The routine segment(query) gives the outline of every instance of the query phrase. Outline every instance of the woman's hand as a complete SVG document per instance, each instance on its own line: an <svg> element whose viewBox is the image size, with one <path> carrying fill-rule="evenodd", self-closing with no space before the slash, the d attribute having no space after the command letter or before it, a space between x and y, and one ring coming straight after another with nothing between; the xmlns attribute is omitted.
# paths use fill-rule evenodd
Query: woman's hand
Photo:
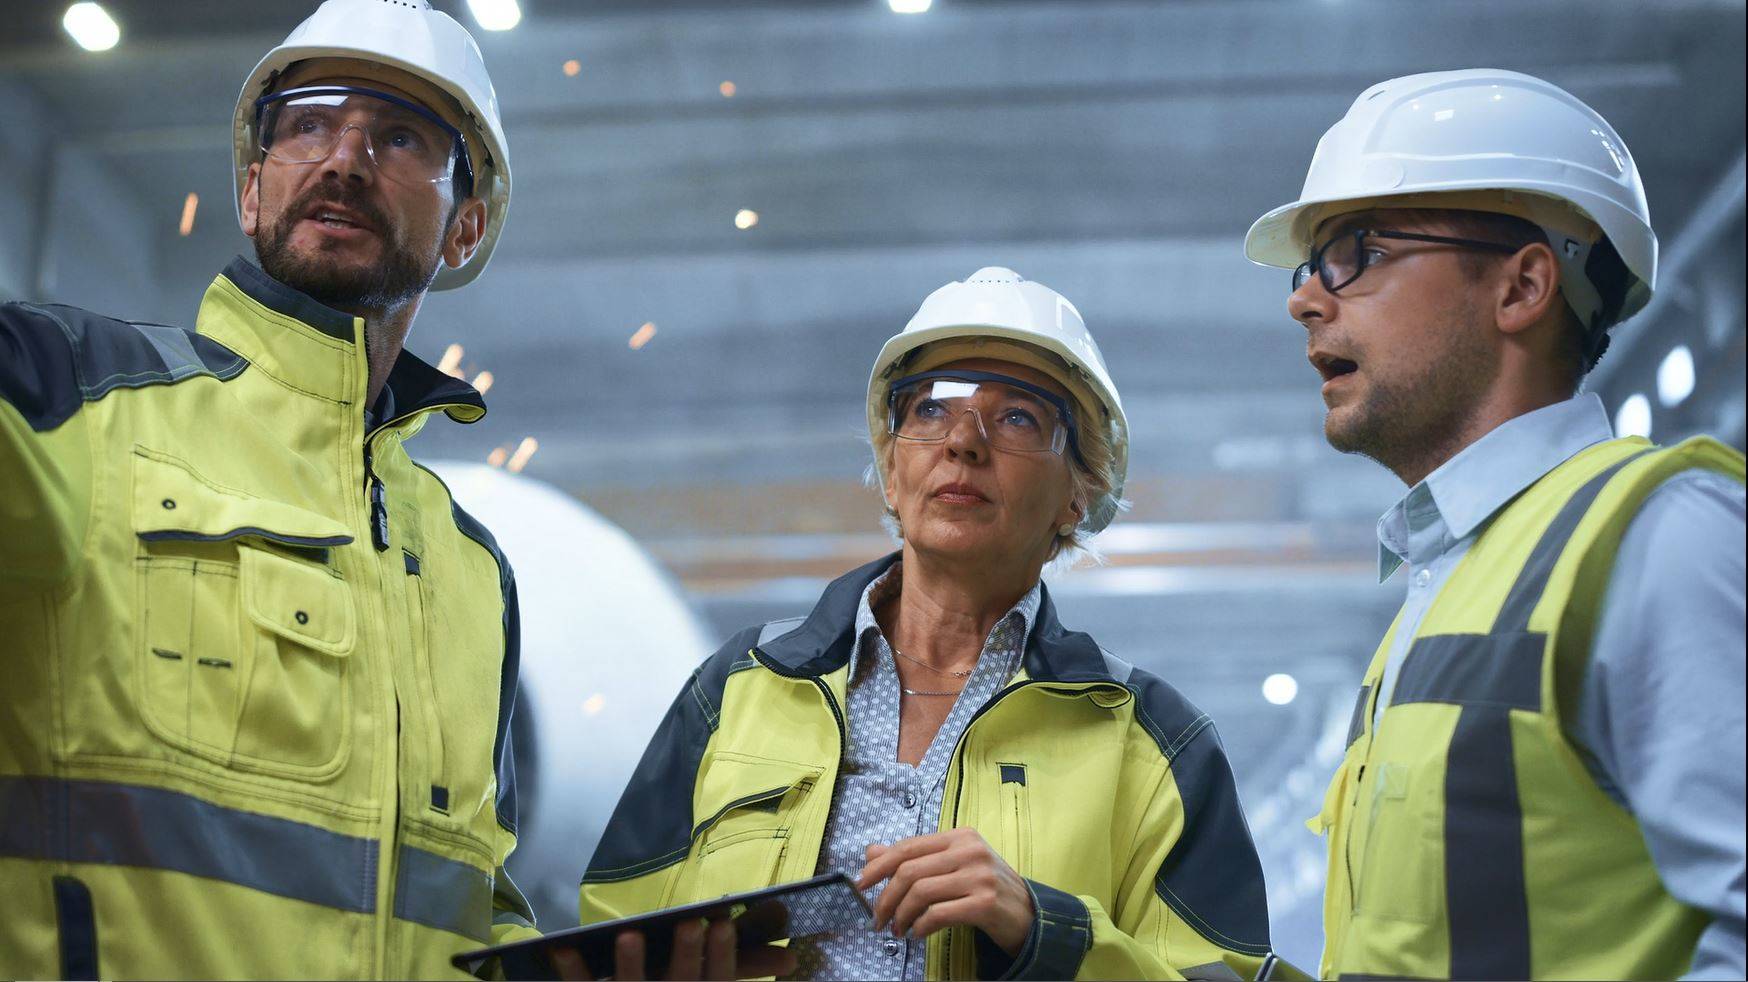
<svg viewBox="0 0 1748 982"><path fill-rule="evenodd" d="M894 936L926 937L936 931L957 925L979 928L1010 956L1017 956L1032 926L1035 915L1031 893L1025 882L972 827L903 839L890 847L876 844L867 847L867 862L858 878L857 889L866 890L885 879L889 881L874 907L874 926L877 931L889 923Z"/></svg>

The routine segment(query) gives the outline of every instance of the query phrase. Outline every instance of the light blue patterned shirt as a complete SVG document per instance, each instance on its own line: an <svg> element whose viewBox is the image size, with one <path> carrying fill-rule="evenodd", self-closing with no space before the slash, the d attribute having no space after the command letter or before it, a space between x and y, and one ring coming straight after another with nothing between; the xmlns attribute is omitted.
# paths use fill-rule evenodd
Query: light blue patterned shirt
<svg viewBox="0 0 1748 982"><path fill-rule="evenodd" d="M1745 971L1745 659L1745 497L1742 485L1709 471L1678 473L1649 496L1629 526L1617 555L1583 686L1575 735L1594 759L1593 771L1601 788L1634 815L1668 892L1713 918L1700 939L1688 978L1743 978ZM1587 394L1511 419L1460 452L1410 491L1378 521L1380 581L1407 565L1407 597L1382 678L1375 713L1389 703L1410 642L1437 593L1495 515L1519 493L1573 454L1614 436L1598 396Z"/></svg>
<svg viewBox="0 0 1748 982"><path fill-rule="evenodd" d="M849 680L846 710L848 734L817 872L845 871L854 877L865 863L865 848L938 831L947 770L961 735L975 712L1009 681L1021 666L1025 644L1042 596L1037 584L994 626L970 675L920 762L915 767L897 760L902 693L891 647L874 616L873 610L901 584L902 564L896 564L864 590L857 613L854 644L848 664ZM925 941L896 939L888 932L861 930L795 942L798 964L795 979L923 980L926 975ZM928 689L951 690L954 680L944 676ZM885 884L877 885L867 894L872 905Z"/></svg>

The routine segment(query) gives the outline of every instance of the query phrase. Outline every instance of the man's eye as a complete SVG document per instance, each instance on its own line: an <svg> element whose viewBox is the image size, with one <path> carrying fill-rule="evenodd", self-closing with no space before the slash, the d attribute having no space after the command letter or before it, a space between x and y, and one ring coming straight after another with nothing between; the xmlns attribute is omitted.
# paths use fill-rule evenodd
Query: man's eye
<svg viewBox="0 0 1748 982"><path fill-rule="evenodd" d="M418 151L423 149L425 142L416 132L405 128L399 128L391 131L387 134L384 143L396 149Z"/></svg>

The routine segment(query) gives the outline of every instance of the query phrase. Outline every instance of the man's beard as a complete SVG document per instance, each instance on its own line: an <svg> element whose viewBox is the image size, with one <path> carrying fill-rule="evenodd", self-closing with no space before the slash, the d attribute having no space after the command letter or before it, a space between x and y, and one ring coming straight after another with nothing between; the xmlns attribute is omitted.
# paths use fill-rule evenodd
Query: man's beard
<svg viewBox="0 0 1748 982"><path fill-rule="evenodd" d="M1498 371L1495 354L1472 326L1469 309L1455 311L1441 323L1429 324L1426 335L1436 350L1416 357L1417 365L1409 372L1391 376L1371 375L1362 401L1340 416L1332 410L1325 420L1325 435L1331 446L1339 451L1364 455L1400 475L1406 471L1429 470L1454 454L1483 395Z"/></svg>
<svg viewBox="0 0 1748 982"><path fill-rule="evenodd" d="M280 212L278 221L254 238L257 258L263 270L274 279L336 309L361 315L381 315L398 309L419 297L434 282L441 256L436 248L423 256L410 247L363 191L332 180L312 188ZM384 252L378 261L358 267L348 267L333 261L323 250L313 255L299 255L289 243L297 224L317 201L334 203L361 216L378 235Z"/></svg>

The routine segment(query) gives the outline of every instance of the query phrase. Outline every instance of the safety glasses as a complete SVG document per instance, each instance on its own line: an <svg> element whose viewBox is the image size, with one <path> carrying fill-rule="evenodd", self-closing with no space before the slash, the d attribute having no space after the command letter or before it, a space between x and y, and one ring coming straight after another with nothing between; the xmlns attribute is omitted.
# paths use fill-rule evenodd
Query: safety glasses
<svg viewBox="0 0 1748 982"><path fill-rule="evenodd" d="M906 376L892 382L888 395L888 431L898 439L920 443L943 442L966 413L974 415L981 434L991 447L1011 452L1062 454L1066 446L1081 461L1071 404L1053 392L1019 379L995 373L972 371L932 371Z"/></svg>
<svg viewBox="0 0 1748 982"><path fill-rule="evenodd" d="M1356 229L1341 233L1316 248L1307 261L1296 268L1293 275L1293 291L1297 291L1308 282L1313 273L1317 274L1325 290L1333 294L1354 282L1371 264L1370 252L1364 243L1369 238L1433 243L1504 254L1515 254L1519 248L1499 243L1428 234L1372 229Z"/></svg>
<svg viewBox="0 0 1748 982"><path fill-rule="evenodd" d="M439 183L459 176L457 199L472 193L473 178L463 133L428 108L390 94L354 86L310 86L271 94L256 101L256 128L262 152L285 163L302 164L327 160L350 129L360 131L369 158L383 177L405 184Z"/></svg>

